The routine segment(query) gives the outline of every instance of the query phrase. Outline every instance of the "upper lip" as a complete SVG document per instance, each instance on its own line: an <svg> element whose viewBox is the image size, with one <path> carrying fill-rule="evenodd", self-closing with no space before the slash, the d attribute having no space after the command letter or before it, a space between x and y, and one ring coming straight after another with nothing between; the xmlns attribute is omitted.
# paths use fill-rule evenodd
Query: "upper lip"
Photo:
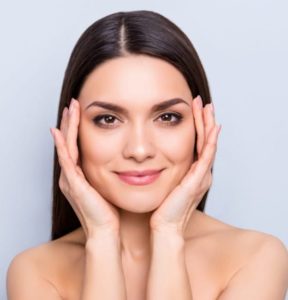
<svg viewBox="0 0 288 300"><path fill-rule="evenodd" d="M118 174L129 176L143 176L152 175L158 173L164 169L152 170L154 169L150 169L148 170L141 170L143 171L135 170L131 170L127 171L115 172Z"/></svg>

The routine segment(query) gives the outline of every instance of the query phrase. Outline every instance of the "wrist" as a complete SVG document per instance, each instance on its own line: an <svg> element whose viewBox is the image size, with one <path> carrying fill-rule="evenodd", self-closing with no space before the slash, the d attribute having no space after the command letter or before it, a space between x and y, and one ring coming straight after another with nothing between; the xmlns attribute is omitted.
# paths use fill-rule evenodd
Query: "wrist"
<svg viewBox="0 0 288 300"><path fill-rule="evenodd" d="M151 233L151 244L154 246L164 245L165 247L169 247L169 248L173 247L180 248L184 247L185 241L183 236L179 234L174 231L164 230L165 231L159 230L153 230Z"/></svg>
<svg viewBox="0 0 288 300"><path fill-rule="evenodd" d="M96 247L100 247L102 248L106 246L113 245L119 246L120 244L120 237L118 232L113 230L108 230L104 229L99 230L97 229L90 233L87 238L86 241L85 247L88 248L92 247L92 248Z"/></svg>

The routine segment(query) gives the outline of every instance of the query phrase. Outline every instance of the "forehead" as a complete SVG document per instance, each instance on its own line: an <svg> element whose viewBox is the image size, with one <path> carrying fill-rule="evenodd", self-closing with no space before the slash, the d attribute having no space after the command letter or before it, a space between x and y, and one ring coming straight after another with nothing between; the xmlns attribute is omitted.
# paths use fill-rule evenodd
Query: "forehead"
<svg viewBox="0 0 288 300"><path fill-rule="evenodd" d="M78 99L83 106L88 105L92 100L106 101L118 103L130 105L132 100L134 104L138 102L149 104L153 104L162 100L178 97L188 100L192 98L191 92L187 83L181 72L171 64L161 59L152 57L145 55L131 55L124 57L120 57L111 59L98 66L89 74L84 83L80 92Z"/></svg>

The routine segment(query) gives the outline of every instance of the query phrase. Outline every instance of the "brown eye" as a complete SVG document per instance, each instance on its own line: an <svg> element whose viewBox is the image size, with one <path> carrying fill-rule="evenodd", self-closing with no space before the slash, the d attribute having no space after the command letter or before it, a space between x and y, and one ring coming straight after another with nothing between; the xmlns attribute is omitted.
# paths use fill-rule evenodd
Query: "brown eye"
<svg viewBox="0 0 288 300"><path fill-rule="evenodd" d="M113 127L114 122L113 121L118 118L115 117L115 116L107 114L103 115L100 115L94 118L93 121L97 126L102 127ZM102 121L103 119L104 123L100 121Z"/></svg>
<svg viewBox="0 0 288 300"><path fill-rule="evenodd" d="M162 122L167 123L168 126L178 125L176 124L180 123L183 118L183 116L179 114L173 113L165 113L160 116L160 118L164 121ZM174 118L174 121L171 121L172 118Z"/></svg>
<svg viewBox="0 0 288 300"><path fill-rule="evenodd" d="M94 124L98 126L98 127L107 128L113 128L115 125L115 120L119 120L115 116L107 114L102 114L104 115L99 115L94 118L93 120ZM159 116L161 117L158 118L162 119L161 123L163 123L168 126L174 126L181 122L181 121L183 118L183 116L177 113L165 113Z"/></svg>

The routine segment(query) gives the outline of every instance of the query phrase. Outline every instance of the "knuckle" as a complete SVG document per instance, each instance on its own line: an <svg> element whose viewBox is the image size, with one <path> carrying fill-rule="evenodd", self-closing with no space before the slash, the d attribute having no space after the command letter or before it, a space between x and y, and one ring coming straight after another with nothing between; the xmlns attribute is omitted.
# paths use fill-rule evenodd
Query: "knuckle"
<svg viewBox="0 0 288 300"><path fill-rule="evenodd" d="M212 175L210 171L209 174L206 174L201 184L201 192L204 193L211 187L212 183Z"/></svg>
<svg viewBox="0 0 288 300"><path fill-rule="evenodd" d="M212 185L213 179L211 172L210 171L208 175L207 182L208 188Z"/></svg>
<svg viewBox="0 0 288 300"><path fill-rule="evenodd" d="M203 155L202 158L203 163L206 165L208 165L210 162L210 156L206 155Z"/></svg>
<svg viewBox="0 0 288 300"><path fill-rule="evenodd" d="M63 179L61 176L58 183L61 191L64 192L65 192L66 188L66 184L65 184Z"/></svg>
<svg viewBox="0 0 288 300"><path fill-rule="evenodd" d="M63 157L63 156L58 154L58 160L61 167L63 167L65 163L65 161Z"/></svg>
<svg viewBox="0 0 288 300"><path fill-rule="evenodd" d="M216 142L212 141L208 141L207 144L210 148L214 150L217 146Z"/></svg>
<svg viewBox="0 0 288 300"><path fill-rule="evenodd" d="M62 173L64 172L61 172L60 177L58 183L61 190L65 195L69 194L69 181L68 183L66 176Z"/></svg>

